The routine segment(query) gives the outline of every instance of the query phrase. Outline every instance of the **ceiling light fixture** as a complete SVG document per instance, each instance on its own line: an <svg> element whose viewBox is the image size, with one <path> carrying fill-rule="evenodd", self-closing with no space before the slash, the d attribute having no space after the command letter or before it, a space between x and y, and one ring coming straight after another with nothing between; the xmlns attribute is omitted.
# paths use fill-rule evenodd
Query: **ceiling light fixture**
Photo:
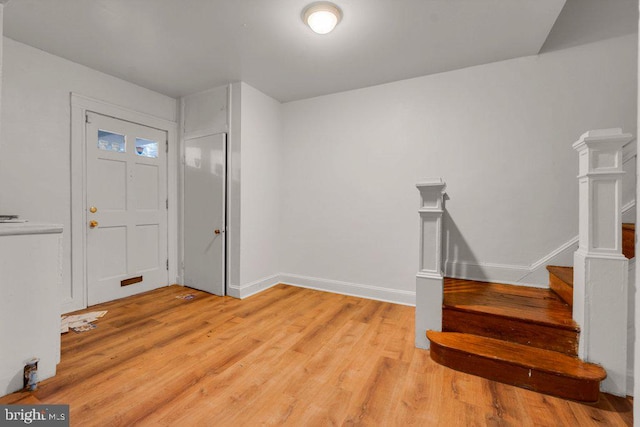
<svg viewBox="0 0 640 427"><path fill-rule="evenodd" d="M342 12L339 7L332 3L325 1L319 1L311 4L304 9L302 14L303 20L313 31L319 34L326 34L332 31L342 18Z"/></svg>

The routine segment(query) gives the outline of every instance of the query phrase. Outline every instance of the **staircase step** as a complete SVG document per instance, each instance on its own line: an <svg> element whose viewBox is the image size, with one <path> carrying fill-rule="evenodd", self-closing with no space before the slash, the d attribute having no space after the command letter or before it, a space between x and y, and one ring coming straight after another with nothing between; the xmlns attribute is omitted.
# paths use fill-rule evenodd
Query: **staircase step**
<svg viewBox="0 0 640 427"><path fill-rule="evenodd" d="M455 332L471 334L498 339L562 353L576 357L578 348L579 328L572 318L571 309L552 291L545 289L481 282L459 279L445 278L444 285L443 319L442 330L446 332Z"/></svg>
<svg viewBox="0 0 640 427"><path fill-rule="evenodd" d="M596 402L599 396L599 384L606 376L606 371L600 366L584 362L576 358L555 352L491 338L462 333L426 331L431 344L430 356L434 361L450 368L496 381L563 398L587 402Z"/></svg>
<svg viewBox="0 0 640 427"><path fill-rule="evenodd" d="M622 229L622 252L626 258L631 259L635 257L635 224L629 223L624 223Z"/></svg>
<svg viewBox="0 0 640 427"><path fill-rule="evenodd" d="M571 307L573 306L573 267L551 266L546 266L549 273L549 284L551 289L565 302Z"/></svg>

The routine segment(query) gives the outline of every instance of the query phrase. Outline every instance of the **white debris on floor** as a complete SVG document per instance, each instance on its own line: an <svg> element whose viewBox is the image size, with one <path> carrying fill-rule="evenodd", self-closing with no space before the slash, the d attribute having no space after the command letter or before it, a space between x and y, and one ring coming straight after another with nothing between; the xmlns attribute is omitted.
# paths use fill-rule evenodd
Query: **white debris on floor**
<svg viewBox="0 0 640 427"><path fill-rule="evenodd" d="M60 333L66 333L71 329L77 332L82 332L90 330L96 327L93 323L94 322L105 315L108 311L99 311L73 315L61 316L61 322Z"/></svg>

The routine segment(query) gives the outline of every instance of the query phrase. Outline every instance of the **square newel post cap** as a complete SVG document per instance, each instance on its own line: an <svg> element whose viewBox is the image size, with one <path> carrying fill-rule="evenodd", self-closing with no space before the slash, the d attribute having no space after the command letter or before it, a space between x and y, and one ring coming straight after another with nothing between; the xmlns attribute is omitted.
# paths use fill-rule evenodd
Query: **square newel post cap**
<svg viewBox="0 0 640 427"><path fill-rule="evenodd" d="M628 133L623 133L620 128L593 130L586 132L573 144L573 148L578 152L579 158L579 178L583 178L589 176L603 178L607 175L611 177L616 174L624 174L622 167L623 159L623 146L633 140L633 136Z"/></svg>
<svg viewBox="0 0 640 427"><path fill-rule="evenodd" d="M590 130L584 133L572 146L575 150L580 151L600 145L605 145L622 146L633 139L632 135L628 133L623 133L621 128L611 128L607 129Z"/></svg>
<svg viewBox="0 0 640 427"><path fill-rule="evenodd" d="M446 183L440 178L430 179L419 182L416 186L421 193L426 193L443 194L446 187Z"/></svg>
<svg viewBox="0 0 640 427"><path fill-rule="evenodd" d="M442 200L445 193L446 183L440 178L422 180L420 183L416 184L421 196L423 208L441 208L442 204Z"/></svg>

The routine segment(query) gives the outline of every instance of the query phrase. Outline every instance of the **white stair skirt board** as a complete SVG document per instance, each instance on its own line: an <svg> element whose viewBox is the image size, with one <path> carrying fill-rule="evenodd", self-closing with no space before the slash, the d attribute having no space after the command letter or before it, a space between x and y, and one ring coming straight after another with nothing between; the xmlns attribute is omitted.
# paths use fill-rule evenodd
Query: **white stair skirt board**
<svg viewBox="0 0 640 427"><path fill-rule="evenodd" d="M230 285L227 290L228 295L235 298L243 299L249 297L272 287L280 283L280 274L275 274L249 283L238 286Z"/></svg>
<svg viewBox="0 0 640 427"><path fill-rule="evenodd" d="M318 278L285 273L281 273L280 278L280 283L306 288L335 293L392 303L411 306L415 306L416 295L414 291L400 290L375 286L345 282L335 280Z"/></svg>

